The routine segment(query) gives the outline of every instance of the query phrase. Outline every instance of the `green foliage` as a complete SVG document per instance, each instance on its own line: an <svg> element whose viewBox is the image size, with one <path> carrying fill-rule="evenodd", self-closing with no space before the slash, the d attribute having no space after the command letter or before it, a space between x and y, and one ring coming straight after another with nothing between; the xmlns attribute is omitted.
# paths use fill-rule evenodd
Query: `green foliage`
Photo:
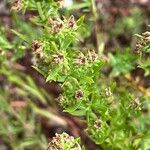
<svg viewBox="0 0 150 150"><path fill-rule="evenodd" d="M34 110L36 109L40 109L38 105L38 102L45 103L47 104L47 98L42 91L42 90L37 87L30 77L27 76L27 77L20 75L20 77L18 72L13 70L13 72L8 70L8 68L1 68L0 73L0 75L4 75L3 76L8 79L6 81L10 83L4 87L0 87L0 107L1 111L0 114L1 118L0 125L0 136L3 137L3 142L4 142L9 145L11 149L21 150L35 148L40 150L41 149L46 149L48 143L47 142L46 137L42 134L42 130L40 124L37 125L37 116L41 117L43 115ZM50 113L51 112L46 111L47 116L55 116ZM8 90L14 92L9 94ZM17 85L13 88L14 83L15 84ZM44 117L46 117L45 114ZM20 134L21 138L19 136Z"/></svg>
<svg viewBox="0 0 150 150"><path fill-rule="evenodd" d="M11 49L12 47L13 46L9 43L2 30L0 30L0 36L1 34L0 38L0 42L1 48L0 46L1 50L4 49Z"/></svg>
<svg viewBox="0 0 150 150"><path fill-rule="evenodd" d="M123 34L126 34L123 36L129 36L129 34L132 35L140 31L140 27L143 21L144 17L144 16L139 8L134 8L129 16L124 17L120 19L118 19L114 25L114 29L113 27L111 32L112 36L112 39L115 35L116 36Z"/></svg>
<svg viewBox="0 0 150 150"><path fill-rule="evenodd" d="M117 50L115 55L114 55L111 53L109 53L110 64L111 64L113 69L112 70L111 74L114 76L116 76L120 75L120 73L126 74L130 72L130 71L134 69L135 59L136 61L136 55L135 55L132 53L131 53L130 49L125 49L125 51L123 52L119 52L121 51Z"/></svg>
<svg viewBox="0 0 150 150"><path fill-rule="evenodd" d="M12 48L12 46L7 39L5 35L3 30L0 28L0 64L6 60L6 52Z"/></svg>
<svg viewBox="0 0 150 150"><path fill-rule="evenodd" d="M140 62L139 67L143 69L145 72L145 76L149 76L150 74L150 59L148 59L142 62Z"/></svg>
<svg viewBox="0 0 150 150"><path fill-rule="evenodd" d="M139 40L136 46L136 49L140 55L140 58L138 64L139 62L139 67L143 69L145 72L145 76L149 76L150 74L150 59L149 55L150 51L150 32L146 31L148 32L142 33L142 35L137 35L139 38Z"/></svg>
<svg viewBox="0 0 150 150"><path fill-rule="evenodd" d="M63 125L66 123L55 114L51 112L51 108L45 109L39 108L39 104L50 106L54 108L56 107L54 102L51 101L51 98L48 93L41 88L37 86L30 76L28 76L16 68L18 68L16 63L15 63L14 59L18 54L11 49L16 46L7 41L7 39L3 31L1 35L0 34L1 43L0 47L1 51L0 72L0 78L3 80L0 80L0 114L1 118L0 125L0 137L2 138L1 142L0 149L3 149L3 142L7 145L12 149L18 150L31 149L36 149L43 150L47 148L48 143L46 138L42 131L41 123L38 122L37 118L46 118L50 120L55 121ZM15 54L11 58L7 55L11 52Z"/></svg>

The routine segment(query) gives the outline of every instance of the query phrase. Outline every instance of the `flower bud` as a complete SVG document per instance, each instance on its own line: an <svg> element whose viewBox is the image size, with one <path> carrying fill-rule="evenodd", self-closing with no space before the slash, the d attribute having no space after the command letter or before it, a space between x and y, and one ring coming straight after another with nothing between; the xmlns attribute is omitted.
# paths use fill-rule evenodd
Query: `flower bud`
<svg viewBox="0 0 150 150"><path fill-rule="evenodd" d="M49 20L49 24L51 27L51 32L54 33L58 33L63 27L63 21L59 18L50 18Z"/></svg>
<svg viewBox="0 0 150 150"><path fill-rule="evenodd" d="M96 120L94 124L94 128L99 129L101 127L102 123L103 122L99 119L97 120Z"/></svg>
<svg viewBox="0 0 150 150"><path fill-rule="evenodd" d="M77 27L76 22L73 15L71 15L68 20L67 23L67 27L70 28L76 28Z"/></svg>
<svg viewBox="0 0 150 150"><path fill-rule="evenodd" d="M78 100L82 99L82 98L84 95L83 91L79 89L80 90L75 91L75 98Z"/></svg>
<svg viewBox="0 0 150 150"><path fill-rule="evenodd" d="M55 0L55 2L56 2L58 7L61 8L64 6L64 0Z"/></svg>
<svg viewBox="0 0 150 150"><path fill-rule="evenodd" d="M55 64L59 64L63 63L64 59L64 58L63 54L56 54L51 57L53 57L53 61Z"/></svg>
<svg viewBox="0 0 150 150"><path fill-rule="evenodd" d="M70 150L81 150L81 149L80 145L76 142L74 137L67 134L68 133L57 134L56 132L55 138L54 136L51 142L50 142L47 150L65 150L66 147L70 148Z"/></svg>
<svg viewBox="0 0 150 150"><path fill-rule="evenodd" d="M136 100L132 100L129 104L129 108L135 109L140 108L140 104L141 105L138 99L134 99Z"/></svg>
<svg viewBox="0 0 150 150"><path fill-rule="evenodd" d="M12 3L12 5L11 10L18 11L20 11L22 8L23 4L22 0L13 0Z"/></svg>
<svg viewBox="0 0 150 150"><path fill-rule="evenodd" d="M75 60L75 64L80 65L86 64L87 62L87 60L85 56L81 53L79 55Z"/></svg>
<svg viewBox="0 0 150 150"><path fill-rule="evenodd" d="M32 50L36 53L40 53L42 50L42 43L41 43L37 40L33 40L32 43Z"/></svg>

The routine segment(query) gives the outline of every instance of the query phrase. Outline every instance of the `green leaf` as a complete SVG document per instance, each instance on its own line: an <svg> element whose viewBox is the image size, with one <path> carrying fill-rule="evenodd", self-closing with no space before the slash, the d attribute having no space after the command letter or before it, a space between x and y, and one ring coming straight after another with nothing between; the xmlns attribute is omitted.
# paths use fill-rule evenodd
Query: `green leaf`
<svg viewBox="0 0 150 150"><path fill-rule="evenodd" d="M77 20L77 25L80 26L83 24L84 20L84 18L86 17L82 16Z"/></svg>
<svg viewBox="0 0 150 150"><path fill-rule="evenodd" d="M19 38L28 43L30 43L30 42L27 38L27 37L20 33L12 29L11 31L19 37Z"/></svg>
<svg viewBox="0 0 150 150"><path fill-rule="evenodd" d="M82 104L82 100L80 100L76 105L73 106L71 106L65 109L64 112L67 112L74 115L77 115L78 116L78 115L81 115L81 116L84 115L84 114L86 111L84 107L81 107L81 104ZM80 108L81 107L81 108ZM78 109L78 110L77 109ZM81 113L81 114L80 114Z"/></svg>
<svg viewBox="0 0 150 150"><path fill-rule="evenodd" d="M48 77L46 78L46 82L51 81L57 81L57 79L58 75L62 68L62 66L60 65L56 67L52 70L54 71L50 71Z"/></svg>

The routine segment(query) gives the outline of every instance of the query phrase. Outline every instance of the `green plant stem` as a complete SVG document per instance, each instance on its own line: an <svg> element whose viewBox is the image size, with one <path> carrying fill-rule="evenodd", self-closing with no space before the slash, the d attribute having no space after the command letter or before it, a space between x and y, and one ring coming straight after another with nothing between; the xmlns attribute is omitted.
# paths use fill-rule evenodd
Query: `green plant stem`
<svg viewBox="0 0 150 150"><path fill-rule="evenodd" d="M37 2L37 8L40 16L43 22L45 19L45 18L44 14L42 10L41 3L39 2Z"/></svg>

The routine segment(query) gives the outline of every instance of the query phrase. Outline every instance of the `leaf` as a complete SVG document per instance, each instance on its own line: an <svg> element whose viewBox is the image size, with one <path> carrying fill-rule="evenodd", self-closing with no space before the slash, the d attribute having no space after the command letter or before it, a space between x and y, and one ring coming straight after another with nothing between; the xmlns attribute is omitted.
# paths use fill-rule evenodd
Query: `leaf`
<svg viewBox="0 0 150 150"><path fill-rule="evenodd" d="M31 80L29 84L28 81L24 81L20 78L14 75L11 75L9 78L10 81L14 83L15 83L20 86L26 90L31 94L38 98L39 98L40 101L45 104L47 103L44 97L41 92L40 92L38 88L35 88L35 83L33 87L31 85Z"/></svg>
<svg viewBox="0 0 150 150"><path fill-rule="evenodd" d="M92 4L88 1L81 3L77 3L68 8L70 10L79 9L86 8L87 6L87 8Z"/></svg>
<svg viewBox="0 0 150 150"><path fill-rule="evenodd" d="M31 102L32 109L33 109L36 114L43 116L58 124L65 126L66 124L65 120L64 120L55 114L54 114L51 112L47 110L39 108L33 103Z"/></svg>
<svg viewBox="0 0 150 150"><path fill-rule="evenodd" d="M90 84L94 83L94 80L90 77L86 76L82 79L82 83L86 83Z"/></svg>
<svg viewBox="0 0 150 150"><path fill-rule="evenodd" d="M81 106L82 103L82 100L80 100L76 105L72 106L69 107L69 108L66 109L66 110L64 110L64 112L67 112L71 114L73 114L73 115L76 114L76 115L80 115L79 112L83 112L81 113L81 116L84 115L84 111L86 111L85 108L81 107L80 110L76 110L79 109L80 106ZM81 108L82 108L82 109Z"/></svg>
<svg viewBox="0 0 150 150"><path fill-rule="evenodd" d="M30 41L26 38L28 37L26 37L22 34L12 29L11 31L19 37L19 38L28 43L30 43Z"/></svg>
<svg viewBox="0 0 150 150"><path fill-rule="evenodd" d="M137 34L134 35L138 37L140 38L143 38L141 35Z"/></svg>
<svg viewBox="0 0 150 150"><path fill-rule="evenodd" d="M62 68L62 66L60 64L59 66L54 68L50 73L46 79L46 82L51 81L57 81L57 77L59 72Z"/></svg>
<svg viewBox="0 0 150 150"><path fill-rule="evenodd" d="M76 110L72 112L66 110L63 112L67 112L72 115L82 117L80 116L85 116L86 115L86 111L83 109L79 109L81 110Z"/></svg>
<svg viewBox="0 0 150 150"><path fill-rule="evenodd" d="M116 60L114 56L113 57L112 53L109 53L108 55L110 60L113 65L116 64Z"/></svg>
<svg viewBox="0 0 150 150"><path fill-rule="evenodd" d="M77 25L80 26L82 25L85 17L83 16L81 16L77 21Z"/></svg>
<svg viewBox="0 0 150 150"><path fill-rule="evenodd" d="M11 49L13 46L9 43L5 37L1 37L0 35L0 49Z"/></svg>
<svg viewBox="0 0 150 150"><path fill-rule="evenodd" d="M41 71L43 70L41 70L36 66L31 66L42 75L44 76L44 73Z"/></svg>

